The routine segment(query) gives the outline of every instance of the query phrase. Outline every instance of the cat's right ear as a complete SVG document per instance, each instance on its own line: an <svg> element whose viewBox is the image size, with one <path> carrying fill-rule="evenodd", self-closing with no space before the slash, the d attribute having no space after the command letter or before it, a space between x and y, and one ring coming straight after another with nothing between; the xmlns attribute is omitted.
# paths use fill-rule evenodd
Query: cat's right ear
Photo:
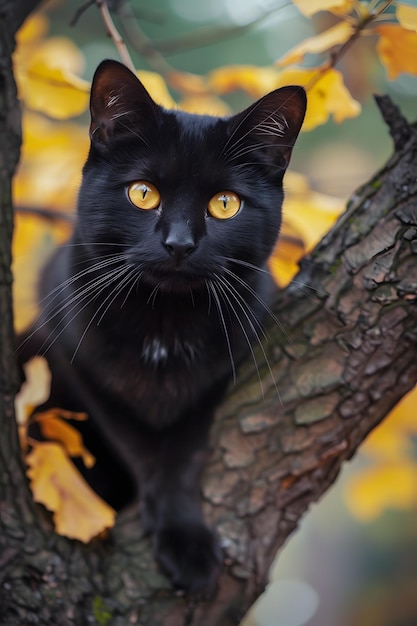
<svg viewBox="0 0 417 626"><path fill-rule="evenodd" d="M90 111L91 115L90 134L91 141L99 148L105 149L114 138L131 133L137 134L141 126L148 124L150 116L155 121L159 111L158 105L152 99L140 81L133 72L121 63L111 60L106 60L101 63L96 70L93 79L90 98Z"/></svg>

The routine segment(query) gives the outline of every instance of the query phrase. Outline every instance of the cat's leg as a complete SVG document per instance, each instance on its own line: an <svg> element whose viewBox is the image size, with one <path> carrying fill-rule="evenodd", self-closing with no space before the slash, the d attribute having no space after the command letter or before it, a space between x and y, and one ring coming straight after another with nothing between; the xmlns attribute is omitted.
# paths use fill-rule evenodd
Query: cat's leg
<svg viewBox="0 0 417 626"><path fill-rule="evenodd" d="M155 557L176 587L192 592L213 589L220 570L222 556L215 534L205 526L201 510L199 482L207 453L207 443L211 418L210 414L185 417L169 429L153 435L142 457L141 469L142 509L144 516L144 524L152 534Z"/></svg>

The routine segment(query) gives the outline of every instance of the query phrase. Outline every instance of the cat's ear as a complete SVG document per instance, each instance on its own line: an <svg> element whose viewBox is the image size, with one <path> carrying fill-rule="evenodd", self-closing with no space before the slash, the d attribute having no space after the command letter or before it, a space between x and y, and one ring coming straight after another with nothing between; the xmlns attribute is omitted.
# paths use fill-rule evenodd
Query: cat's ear
<svg viewBox="0 0 417 626"><path fill-rule="evenodd" d="M241 113L232 118L232 132L226 150L232 158L247 155L254 151L264 154L266 162L285 170L289 163L293 147L302 125L305 116L307 101L305 91L301 86L286 86L269 93Z"/></svg>
<svg viewBox="0 0 417 626"><path fill-rule="evenodd" d="M158 113L158 107L134 73L121 63L111 60L106 60L99 65L93 78L90 99L90 111L91 115L90 134L92 142L102 147L106 146L114 137L131 133L137 133L138 127L148 125L150 116L154 120Z"/></svg>

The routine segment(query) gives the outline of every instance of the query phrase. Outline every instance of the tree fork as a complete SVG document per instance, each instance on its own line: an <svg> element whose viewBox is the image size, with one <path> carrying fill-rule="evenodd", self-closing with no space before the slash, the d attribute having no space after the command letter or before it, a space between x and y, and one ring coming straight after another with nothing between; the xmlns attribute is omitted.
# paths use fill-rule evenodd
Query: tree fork
<svg viewBox="0 0 417 626"><path fill-rule="evenodd" d="M263 347L273 375L266 366L263 351L258 347L254 353L260 369L261 385L254 362L248 359L215 420L212 435L212 453L202 483L205 517L217 530L225 552L225 565L215 596L209 600L185 598L174 594L154 563L148 539L141 533L139 515L133 510L122 513L109 539L85 546L53 534L46 517L32 503L20 461L12 402L17 385L11 311L10 239L12 219L9 183L17 160L20 141L19 120L10 60L13 34L24 17L23 2L0 1L0 102L0 307L1 315L0 426L0 623L4 626L37 624L70 626L88 624L174 626L233 626L264 587L271 560L309 506L333 483L343 462L352 456L363 439L417 381L417 181L415 175L417 136L415 128L402 119L398 126L385 97L382 107L394 138L395 154L377 175L353 195L344 214L312 253L302 261L300 272L288 288L279 292L273 309L281 325L272 324Z"/></svg>

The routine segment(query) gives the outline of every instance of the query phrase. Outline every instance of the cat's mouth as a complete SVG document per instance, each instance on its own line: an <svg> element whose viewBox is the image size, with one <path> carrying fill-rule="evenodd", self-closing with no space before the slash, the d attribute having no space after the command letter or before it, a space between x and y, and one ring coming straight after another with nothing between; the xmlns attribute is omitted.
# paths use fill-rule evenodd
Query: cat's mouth
<svg viewBox="0 0 417 626"><path fill-rule="evenodd" d="M180 293L203 289L206 289L206 277L189 271L185 271L182 267L177 267L170 270L152 267L152 268L144 273L143 278L145 281L156 289L163 291Z"/></svg>

